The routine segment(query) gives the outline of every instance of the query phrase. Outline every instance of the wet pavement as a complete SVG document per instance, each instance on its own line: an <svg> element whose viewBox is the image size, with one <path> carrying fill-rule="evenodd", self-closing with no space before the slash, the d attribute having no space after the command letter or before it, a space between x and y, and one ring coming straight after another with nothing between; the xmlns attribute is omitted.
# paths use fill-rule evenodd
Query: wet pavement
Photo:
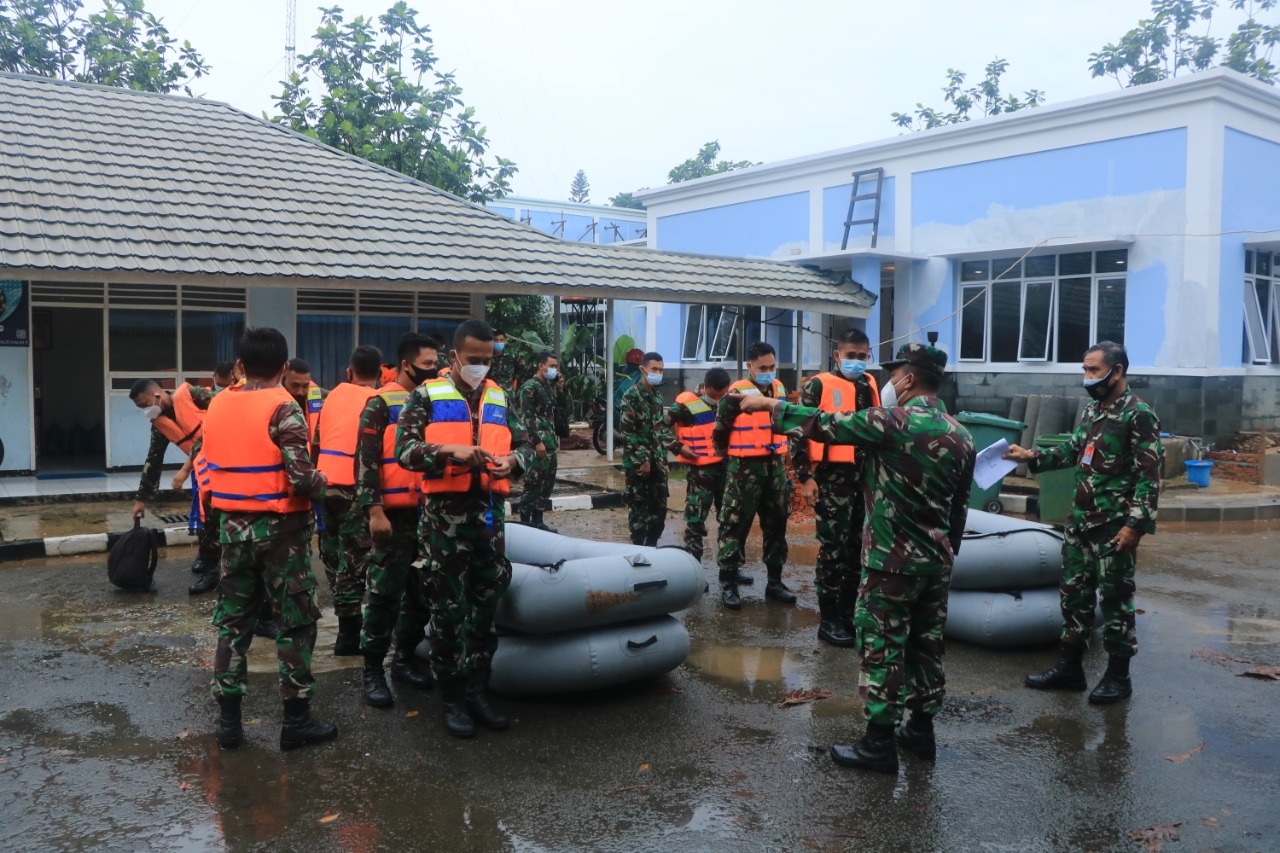
<svg viewBox="0 0 1280 853"><path fill-rule="evenodd" d="M360 701L358 660L331 658L332 616L325 619L316 655L317 715L339 723L339 740L285 755L277 750L279 713L270 648L254 648L244 748L223 754L212 741L215 707L208 695L212 597L188 598L190 548L167 552L151 594L118 593L105 582L105 556L0 564L0 850L632 850L1135 851L1128 832L1182 822L1165 851L1279 851L1280 683L1237 677L1253 663L1280 663L1280 594L1275 565L1280 525L1170 525L1142 546L1134 699L1110 708L1090 707L1082 694L1041 694L1021 688L1022 675L1052 662L1053 649L1001 653L952 643L946 659L950 696L938 725L940 752L936 766L907 759L898 778L862 774L833 766L825 750L862 732L853 652L817 645L810 534L795 535L787 580L801 591L797 608L763 604L757 582L740 614L722 614L709 594L684 615L694 643L687 664L663 679L595 695L502 701L515 719L511 731L460 743L443 733L435 695L398 688L395 709L375 711ZM622 539L624 511L560 513L550 520L567 532ZM829 700L778 708L786 690L829 689ZM1093 682L1105 658L1096 650L1086 662ZM674 542L681 524L673 517L663 542ZM747 552L760 577L758 539Z"/></svg>

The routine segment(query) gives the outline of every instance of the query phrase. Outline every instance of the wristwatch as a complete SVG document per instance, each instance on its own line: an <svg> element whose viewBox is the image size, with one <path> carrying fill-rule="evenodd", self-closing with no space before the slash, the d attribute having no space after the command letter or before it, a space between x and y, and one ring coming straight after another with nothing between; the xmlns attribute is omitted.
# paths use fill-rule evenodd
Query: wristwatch
<svg viewBox="0 0 1280 853"><path fill-rule="evenodd" d="M1125 522L1125 526L1135 529L1139 528L1141 524L1141 520L1135 517L1127 517Z"/></svg>

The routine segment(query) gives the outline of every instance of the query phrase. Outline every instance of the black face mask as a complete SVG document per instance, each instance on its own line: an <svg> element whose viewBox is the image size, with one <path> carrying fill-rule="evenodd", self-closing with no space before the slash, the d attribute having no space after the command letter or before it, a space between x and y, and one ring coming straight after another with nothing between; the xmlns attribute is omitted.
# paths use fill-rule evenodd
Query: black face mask
<svg viewBox="0 0 1280 853"><path fill-rule="evenodd" d="M1115 369L1113 366L1106 375L1096 380L1084 380L1083 385L1086 391L1091 398L1096 401L1100 401L1110 395L1115 386L1118 379L1114 377Z"/></svg>
<svg viewBox="0 0 1280 853"><path fill-rule="evenodd" d="M408 366L407 374L415 385L420 385L427 381L438 378L439 372L439 368L435 367L424 369L418 367L410 363Z"/></svg>

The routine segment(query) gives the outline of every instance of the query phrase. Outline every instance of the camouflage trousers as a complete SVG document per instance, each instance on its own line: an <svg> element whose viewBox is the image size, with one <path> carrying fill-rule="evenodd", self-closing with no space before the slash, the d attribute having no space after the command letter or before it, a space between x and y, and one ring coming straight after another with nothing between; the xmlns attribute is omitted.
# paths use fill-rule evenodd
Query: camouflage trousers
<svg viewBox="0 0 1280 853"><path fill-rule="evenodd" d="M335 615L341 616L354 616L360 614L366 587L364 568L364 558L372 546L365 510L345 492L335 491L325 496L322 506L322 522L328 536L336 536L337 560L333 570L325 560L326 575L332 595ZM321 555L324 562L325 543L321 536Z"/></svg>
<svg viewBox="0 0 1280 853"><path fill-rule="evenodd" d="M701 560L704 553L704 540L709 536L705 523L713 506L719 520L722 509L722 499L725 486L725 463L688 467L686 483L686 497L684 513L685 530L682 543L696 559Z"/></svg>
<svg viewBox="0 0 1280 853"><path fill-rule="evenodd" d="M336 583L336 578L341 562L337 521L328 515L324 508L323 503L317 503L313 505L316 522L316 535L318 550L327 583L331 591Z"/></svg>
<svg viewBox="0 0 1280 853"><path fill-rule="evenodd" d="M494 619L499 600L510 584L512 571L505 554L504 526L505 510L503 502L495 498L492 507L492 526L485 524L485 506L465 512L450 511L429 497L419 527L419 538L430 559L426 574L427 604L430 609L430 649L433 674L443 687L457 684L471 673L488 673L497 643Z"/></svg>
<svg viewBox="0 0 1280 853"><path fill-rule="evenodd" d="M1128 658L1137 654L1134 595L1135 591L1136 551L1117 554L1109 541L1120 531L1122 521L1089 530L1086 536L1067 528L1063 549L1063 574L1060 586L1060 598L1064 624L1061 639L1062 645L1087 648L1095 616L1095 605L1101 606L1104 648L1110 654Z"/></svg>
<svg viewBox="0 0 1280 853"><path fill-rule="evenodd" d="M626 470L623 500L628 509L628 523L632 544L644 545L646 541L656 542L665 528L669 492L667 463L663 460L662 464L652 466L648 476L643 476L635 469Z"/></svg>
<svg viewBox="0 0 1280 853"><path fill-rule="evenodd" d="M311 528L306 528L269 539L223 543L219 597L213 612L212 623L218 630L218 641L214 657L212 692L215 697L245 695L247 679L247 653L265 600L279 625L276 646L282 700L308 698L313 694L314 682L311 672L312 653L316 639L316 623L320 615L313 596L316 582L310 563Z"/></svg>
<svg viewBox="0 0 1280 853"><path fill-rule="evenodd" d="M940 712L945 683L942 659L944 652L943 630L946 622L950 570L934 575L910 575L869 570L863 571L855 615L856 634L861 655L859 690L868 724L896 725L902 722L904 707L932 716Z"/></svg>
<svg viewBox="0 0 1280 853"><path fill-rule="evenodd" d="M819 548L815 570L815 589L820 605L845 618L852 618L862 571L862 536L865 518L863 497L857 467L844 463L821 463L815 471L820 497L815 509L816 532Z"/></svg>
<svg viewBox="0 0 1280 853"><path fill-rule="evenodd" d="M429 614L426 602L425 572L417 563L419 511L415 508L385 509L392 528L390 540L384 545L375 545L366 556L364 567L367 577L369 597L365 607L361 638L361 652L367 656L385 656L389 649L393 633L397 648L414 649L423 640Z"/></svg>
<svg viewBox="0 0 1280 853"><path fill-rule="evenodd" d="M721 575L735 573L745 562L745 541L757 516L763 537L764 561L771 577L779 576L787 558L786 526L790 510L791 488L787 478L783 457L774 455L762 457L728 457L723 504L719 514L720 524L718 562Z"/></svg>
<svg viewBox="0 0 1280 853"><path fill-rule="evenodd" d="M557 452L549 449L545 458L539 459L534 456L524 475L524 493L518 510L522 515L537 511L551 511L551 498L558 466Z"/></svg>
<svg viewBox="0 0 1280 853"><path fill-rule="evenodd" d="M216 521L209 521L209 519L217 519L215 513L207 500L202 505L202 511L198 527L190 531L191 535L197 536L198 554L208 563L218 563L220 559L221 545L219 541L219 527Z"/></svg>

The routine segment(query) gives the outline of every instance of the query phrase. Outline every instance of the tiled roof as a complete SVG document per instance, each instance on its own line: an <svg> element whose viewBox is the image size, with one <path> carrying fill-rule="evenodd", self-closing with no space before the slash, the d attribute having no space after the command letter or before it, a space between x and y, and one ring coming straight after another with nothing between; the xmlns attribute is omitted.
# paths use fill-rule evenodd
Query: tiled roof
<svg viewBox="0 0 1280 853"><path fill-rule="evenodd" d="M37 279L84 277L96 280L209 282L383 287L500 294L533 293L734 304L767 304L863 316L875 296L812 270L782 263L619 248L564 241L220 103L0 73L0 275Z"/></svg>

